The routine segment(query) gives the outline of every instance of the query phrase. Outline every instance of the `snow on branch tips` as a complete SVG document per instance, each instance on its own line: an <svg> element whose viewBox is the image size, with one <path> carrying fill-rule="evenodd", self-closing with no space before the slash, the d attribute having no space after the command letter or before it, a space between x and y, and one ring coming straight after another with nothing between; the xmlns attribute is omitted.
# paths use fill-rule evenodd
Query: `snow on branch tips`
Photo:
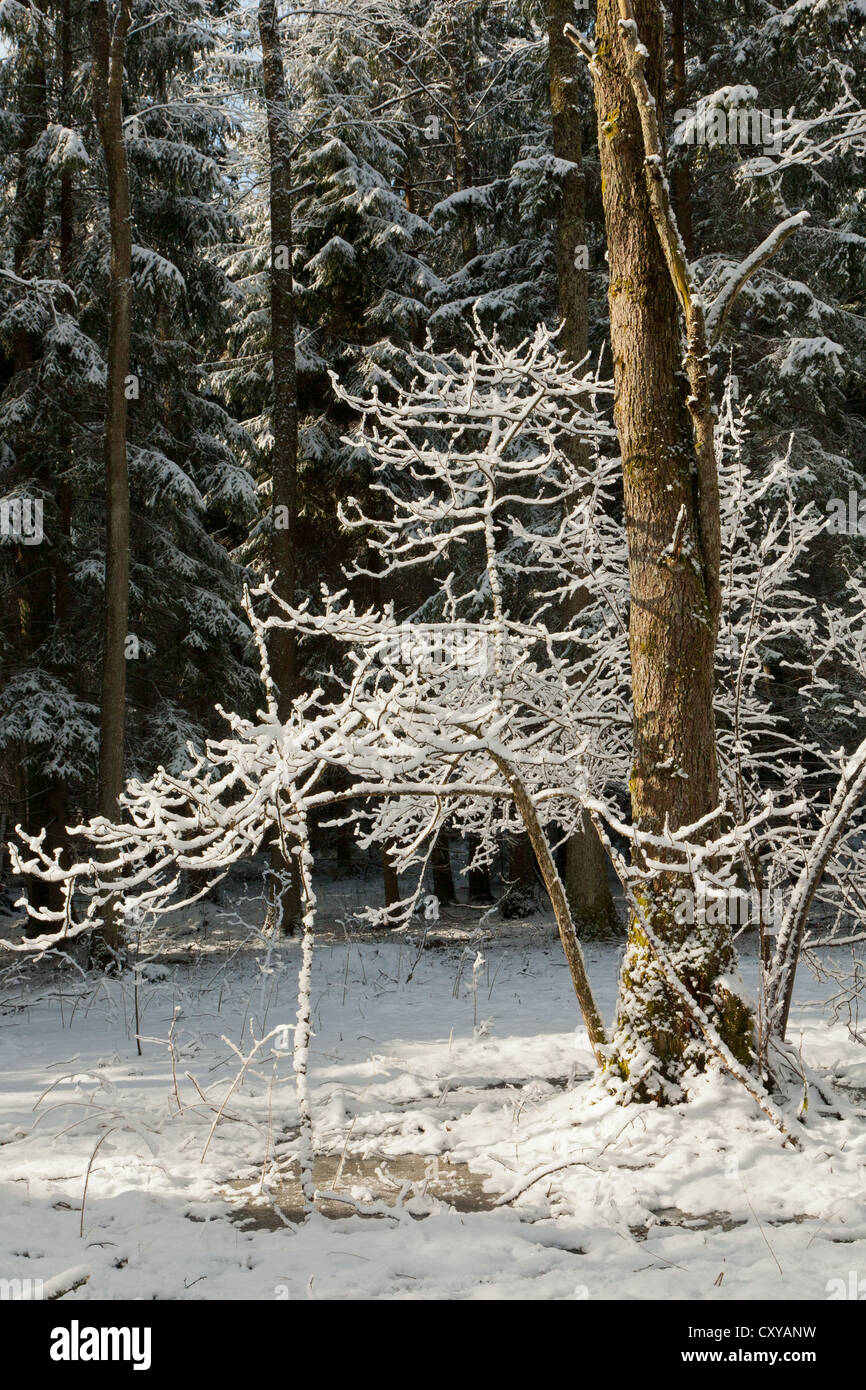
<svg viewBox="0 0 866 1390"><path fill-rule="evenodd" d="M408 384L387 377L367 399L334 387L362 421L349 444L370 458L383 507L374 518L350 500L341 519L367 536L371 560L347 578L418 570L430 596L402 619L393 604L361 610L345 589L291 609L277 598L268 580L253 594L247 610L259 645L267 707L252 721L228 714L229 736L192 751L188 770L129 784L122 798L123 823L94 820L76 833L91 844L93 857L71 871L83 909L62 926L67 933L87 927L107 873L128 914L165 910L183 869L197 869L208 885L263 844L274 825L289 853L303 843L305 817L312 808L353 803L361 842L384 844L397 871L422 870L430 844L447 822L491 853L502 834L525 828L539 852L554 829L557 838L581 821L580 797L588 786L602 795L625 753L629 721L625 673L625 580L621 534L608 515L615 464L598 453L614 434L600 412L612 389L588 369L565 362L550 331L541 327L516 347L505 347L476 324L477 343L469 355L416 351ZM280 723L267 666L266 633L289 625L299 638L326 638L344 654L328 696L317 688L295 700L289 718ZM546 881L592 1043L598 1054L604 1037L564 895L548 850ZM24 840L31 854L16 859L20 872L63 878L65 873L32 838ZM575 466L561 441L577 434L590 445L590 467ZM564 597L579 588L583 597L576 630L561 619ZM390 916L405 919L417 904L419 890ZM324 775L334 768L343 772L338 792ZM260 620L252 604L267 599L269 617ZM46 909L29 907L30 916L59 921Z"/></svg>
<svg viewBox="0 0 866 1390"><path fill-rule="evenodd" d="M259 651L264 707L251 718L223 712L227 733L189 751L188 766L127 783L116 824L101 817L75 828L76 859L67 867L41 837L20 833L10 852L16 873L63 886L62 908L24 904L38 936L14 949L45 950L89 928L108 898L119 899L130 923L174 909L184 870L197 873L201 897L234 865L276 841L286 862L298 859L304 902L303 972L295 1070L302 1094L308 1046L314 867L306 829L311 814L350 816L360 846L377 846L416 887L396 904L362 913L368 922L401 927L425 906L424 874L436 839L447 829L472 842L481 863L509 836L527 834L544 882L591 1045L600 1064L609 1063L608 1044L555 860L555 847L592 816L619 874L634 915L661 879L687 914L680 944L665 943L661 964L667 988L688 1006L694 1040L689 1056L715 1059L757 1096L763 1081L719 1042L714 1000L701 1000L689 973L694 941L717 933L718 915L742 894L758 901L760 930L771 935L777 900L789 899L759 1016L760 1039L742 1050L763 1063L771 1036L781 1044L790 975L819 915L823 935L849 930L865 859L863 751L847 763L835 798L826 794L841 770L820 739L827 670L841 658L863 660L864 594L855 582L850 612L816 614L796 581L809 548L825 524L810 501L797 501L800 478L787 453L756 471L750 458L745 410L726 389L713 440L721 478L721 620L716 703L720 804L701 822L649 835L631 825L625 807L632 748L627 547L615 493L619 466L606 413L612 387L585 367L564 361L553 334L541 327L516 346L506 346L477 326L471 352L414 349L405 375L384 377L368 396L334 386L359 423L346 442L372 469L375 508L347 501L341 519L367 541L367 557L348 569L345 587L293 605L280 601L268 579L247 596L247 613ZM335 655L323 684L298 695L282 719L267 659L267 636L278 626ZM800 720L811 720L817 734L805 752L768 695L767 662L797 679ZM654 1063L641 1049L628 1010L620 1010L614 1047L632 1056L631 1090ZM734 959L722 982L729 999L740 999ZM375 581L388 577L389 602L370 603ZM588 448L562 447L577 434ZM631 845L629 861L613 844Z"/></svg>
<svg viewBox="0 0 866 1390"><path fill-rule="evenodd" d="M798 117L792 110L773 126L773 152L763 154L743 163L737 173L742 180L777 177L790 167L817 170L840 156L861 157L866 149L866 111L852 89L850 81L851 71L843 62L833 58L828 67L835 72L841 92L831 106L813 115Z"/></svg>

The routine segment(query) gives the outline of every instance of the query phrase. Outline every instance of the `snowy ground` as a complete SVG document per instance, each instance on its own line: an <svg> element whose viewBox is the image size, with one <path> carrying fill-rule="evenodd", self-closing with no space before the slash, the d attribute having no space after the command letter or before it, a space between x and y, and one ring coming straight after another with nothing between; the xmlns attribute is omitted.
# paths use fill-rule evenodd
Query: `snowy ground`
<svg viewBox="0 0 866 1390"><path fill-rule="evenodd" d="M812 1068L845 1084L833 1115L812 1090L802 1153L791 1153L742 1089L718 1075L704 1079L687 1108L617 1107L588 1081L591 1062L562 954L549 923L498 927L480 943L453 938L418 954L417 942L323 931L315 951L313 1082L318 1184L374 1205L375 1215L315 1215L302 1226L284 1225L277 1206L292 1207L296 1111L290 1055L268 1049L229 1095L240 1065L227 1040L247 1052L250 1038L293 1021L297 944L280 944L271 952L203 930L147 969L139 1001L142 1056L135 1051L135 1002L129 981L85 981L73 971L47 973L6 993L0 1020L0 1278L47 1278L86 1264L90 1281L65 1299L447 1298L452 1299L824 1299L866 1277L865 1129L866 1055L821 1017L821 988L804 972L790 1035ZM613 1008L619 950L601 945L588 951L591 976L607 1013Z"/></svg>

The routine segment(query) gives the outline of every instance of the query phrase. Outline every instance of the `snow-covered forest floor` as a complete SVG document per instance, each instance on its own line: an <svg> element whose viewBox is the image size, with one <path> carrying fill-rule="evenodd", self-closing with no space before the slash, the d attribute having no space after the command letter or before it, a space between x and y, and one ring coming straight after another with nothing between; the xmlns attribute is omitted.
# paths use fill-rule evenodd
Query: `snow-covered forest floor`
<svg viewBox="0 0 866 1390"><path fill-rule="evenodd" d="M822 1299L851 1287L866 1266L866 1058L841 1025L827 1022L825 999L830 988L801 969L790 1034L807 1064L836 1088L832 1109L811 1087L801 1154L782 1149L780 1137L730 1077L707 1076L686 1108L618 1107L590 1081L591 1059L557 937L547 918L504 924L461 908L433 929L422 951L419 937L372 935L341 923L341 909L359 889L325 892L314 965L311 1083L316 1140L315 1183L372 1210L362 1214L335 1200L298 1226L300 1191L292 1170L297 1113L290 1051L299 945L251 940L214 905L189 910L171 927L171 940L143 967L138 999L142 1056L136 1050L135 995L131 979L97 979L51 965L4 990L0 1006L0 1261L5 1276L46 1280L73 1266L87 1265L90 1281L65 1299L455 1298ZM587 949L590 972L607 1014L613 1009L620 947L599 944ZM284 1025L236 1082L252 1040ZM754 948L740 940L744 978L755 987Z"/></svg>

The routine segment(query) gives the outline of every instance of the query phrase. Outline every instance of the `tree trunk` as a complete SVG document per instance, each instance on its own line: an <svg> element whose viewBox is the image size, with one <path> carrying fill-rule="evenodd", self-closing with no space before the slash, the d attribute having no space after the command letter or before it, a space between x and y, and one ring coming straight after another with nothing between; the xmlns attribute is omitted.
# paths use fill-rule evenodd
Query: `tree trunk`
<svg viewBox="0 0 866 1390"><path fill-rule="evenodd" d="M685 0L671 0L672 54L672 84L671 89L672 103L675 111L684 109L687 95L685 49ZM684 155L680 155L671 173L671 190L674 210L687 256L692 257L694 249L694 243L691 210L691 183L689 167Z"/></svg>
<svg viewBox="0 0 866 1390"><path fill-rule="evenodd" d="M538 875L535 857L529 838L524 834L513 836L508 843L508 857L507 868L508 886L500 906L501 916L507 920L526 918L539 910L539 889L541 885Z"/></svg>
<svg viewBox="0 0 866 1390"><path fill-rule="evenodd" d="M581 115L578 103L580 56L563 33L564 25L572 19L573 0L548 0L549 62L549 82L553 151L556 158L571 162L574 166L562 180L556 227L556 253L559 312L563 325L559 343L572 362L580 362L586 355L588 347L588 307L587 272L581 254L585 246L585 181L582 166L582 138ZM585 451L584 441L578 441L579 448Z"/></svg>
<svg viewBox="0 0 866 1390"><path fill-rule="evenodd" d="M691 391L682 368L683 340L673 282L654 220L646 178L644 137L619 20L628 16L624 0L599 0L594 74L609 265L609 306L615 381L615 416L622 457L631 590L630 641L634 711L634 760L630 785L633 823L641 831L655 833L693 823L717 806L718 792L713 704L713 658L718 618L718 498L715 462L686 405ZM695 1053L695 1028L667 984L639 923L633 917L622 972L614 1048L619 1067L637 1093L663 1099ZM744 1004L727 990L720 978L733 967L733 950L727 926L684 925L676 922L674 888L683 884L682 876L662 873L640 888L641 905L680 977L740 1061L751 1056L751 1021ZM646 81L661 121L664 68L662 15L659 0L638 0L634 7L640 41L647 48Z"/></svg>
<svg viewBox="0 0 866 1390"><path fill-rule="evenodd" d="M573 13L572 0L549 0L548 15L549 51L549 87L554 155L575 165L563 178L556 225L556 251L559 310L562 326L559 342L565 355L576 365L585 358L588 350L588 291L585 258L585 184L582 166L581 114L578 104L578 53L562 32ZM570 837L565 850L565 890L576 929L581 937L606 936L621 929L608 883L606 856L594 828L587 818L583 829ZM575 468L588 468L590 451L583 439L566 439L563 446ZM562 618L568 624L581 609L581 597L579 591L567 604Z"/></svg>
<svg viewBox="0 0 866 1390"><path fill-rule="evenodd" d="M431 856L431 868L433 883L433 891L441 906L446 906L454 903L456 899L447 832L443 830L439 835L434 845Z"/></svg>
<svg viewBox="0 0 866 1390"><path fill-rule="evenodd" d="M258 17L263 59L263 78L270 163L270 296L273 385L271 470L272 474L272 504L270 556L276 596L289 605L295 602L295 556L297 520L298 409L293 287L292 166L286 87L275 0L260 0ZM268 914L284 934L293 934L301 920L301 884L296 855L286 865L278 839L271 846L271 884ZM292 630L278 627L271 632L269 657L271 672L279 691L279 716L287 719L296 690L295 643Z"/></svg>
<svg viewBox="0 0 866 1390"><path fill-rule="evenodd" d="M126 659L129 589L129 493L127 455L127 409L126 386L130 356L132 293L131 269L132 239L128 167L123 127L122 94L126 40L131 20L131 0L120 0L112 27L107 0L97 0L93 7L93 108L106 165L110 232L110 305L107 395L104 444L106 491L106 541L103 660L101 691L98 809L101 816L115 820L124 779ZM122 944L121 926L112 902L107 905L93 946L96 958L115 959Z"/></svg>
<svg viewBox="0 0 866 1390"><path fill-rule="evenodd" d="M455 187L458 192L464 192L474 186L474 160L469 125L467 102L467 67L465 55L465 37L462 26L455 17L456 4L450 3L444 18L441 48L447 66L449 101L454 148L454 165ZM459 223L463 264L467 263L477 255L477 234L473 207L469 204L460 208Z"/></svg>
<svg viewBox="0 0 866 1390"><path fill-rule="evenodd" d="M53 551L53 623L61 628L68 622L71 598L71 580L69 562L72 528L72 493L68 476L62 470L57 480L57 536ZM66 170L61 176L59 214L59 262L61 279L68 284L72 283L75 240L73 185L72 175ZM66 830L69 802L69 789L66 779L52 774L47 799L47 848L62 849L61 862L66 862L68 845ZM63 0L59 30L61 78L60 109L63 123L71 127L73 122L72 107L73 69L71 0ZM62 908L63 885L50 885L48 902L53 911ZM60 448L71 464L72 450L70 435L65 425L61 427Z"/></svg>
<svg viewBox="0 0 866 1390"><path fill-rule="evenodd" d="M491 756L510 788L516 809L522 821L531 845L554 915L569 969L572 982L593 1052L600 1066L605 1064L607 1043L602 1019L588 979L584 957L571 916L566 896L544 830L541 825L531 796L517 774L498 754L491 752Z"/></svg>
<svg viewBox="0 0 866 1390"><path fill-rule="evenodd" d="M13 219L16 229L13 263L16 273L23 278L47 273L43 248L45 229L45 183L41 173L33 168L28 156L49 123L45 53L39 44L46 41L46 31L41 29L20 82L21 133ZM53 572L59 553L60 540L50 560L46 558L47 536L38 547L20 546L14 571L16 620L13 641L16 659L22 664L47 666L43 649L50 638L57 614ZM64 844L65 784L43 770L38 759L23 758L20 773L24 823L31 834L46 829L46 847L49 851ZM42 445L26 423L14 434L16 460L38 479L43 499L48 501L52 483L51 470L43 456ZM26 388L38 371L41 348L38 336L22 326L13 335L13 369L16 379ZM28 898L33 907L59 908L62 896L59 887L34 876L28 880ZM28 935L39 935L45 931L45 924L29 922ZM43 18L41 6L36 12Z"/></svg>

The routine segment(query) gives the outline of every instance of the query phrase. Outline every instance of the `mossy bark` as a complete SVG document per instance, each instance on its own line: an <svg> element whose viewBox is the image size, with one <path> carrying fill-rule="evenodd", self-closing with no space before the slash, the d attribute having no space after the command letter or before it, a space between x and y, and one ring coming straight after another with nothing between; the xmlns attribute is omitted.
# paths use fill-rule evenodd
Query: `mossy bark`
<svg viewBox="0 0 866 1390"><path fill-rule="evenodd" d="M656 834L696 822L718 805L718 784L713 706L713 658L718 617L718 506L703 457L696 466L696 443L687 403L690 391L682 368L683 336L675 290L654 222L646 181L644 140L619 25L623 13L617 0L598 0L597 55L593 64L610 272L609 299L615 386L615 417L622 455L631 594L630 639L634 712L634 758L630 786L633 822L640 831ZM665 1099L690 1066L700 1065L706 1049L687 1011L666 983L656 957L634 913L623 964L614 1041L614 1063L641 1096ZM727 981L736 961L727 925L678 923L673 890L688 885L681 874L661 873L642 887L641 909L687 989L708 1015L733 1054L745 1062L751 1054L751 1019ZM641 42L647 47L646 78L661 117L664 93L663 21L659 0L636 0L634 7Z"/></svg>

